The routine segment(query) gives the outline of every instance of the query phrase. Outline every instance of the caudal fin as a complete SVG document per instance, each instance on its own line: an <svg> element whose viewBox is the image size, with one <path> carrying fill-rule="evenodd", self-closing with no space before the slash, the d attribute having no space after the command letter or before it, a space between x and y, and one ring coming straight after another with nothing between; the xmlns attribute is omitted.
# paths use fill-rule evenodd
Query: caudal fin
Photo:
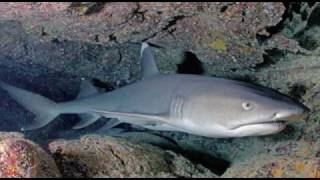
<svg viewBox="0 0 320 180"><path fill-rule="evenodd" d="M18 102L25 108L34 114L36 117L33 121L29 123L25 126L21 128L22 131L35 129L40 128L46 125L56 118L55 117L59 115L60 113L57 107L57 103L54 102L40 95L21 89L10 85L0 81L0 87L6 91L7 91L10 96Z"/></svg>

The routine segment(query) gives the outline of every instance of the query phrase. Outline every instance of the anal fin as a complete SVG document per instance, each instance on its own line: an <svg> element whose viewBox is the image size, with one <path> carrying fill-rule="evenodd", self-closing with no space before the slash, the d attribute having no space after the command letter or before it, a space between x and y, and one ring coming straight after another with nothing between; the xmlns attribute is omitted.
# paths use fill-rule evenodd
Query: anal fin
<svg viewBox="0 0 320 180"><path fill-rule="evenodd" d="M122 122L116 119L109 119L105 125L104 125L103 129L110 129L122 123Z"/></svg>
<svg viewBox="0 0 320 180"><path fill-rule="evenodd" d="M176 128L165 123L157 123L159 124L149 125L144 125L143 127L147 128L148 129L160 131L181 131L180 129Z"/></svg>
<svg viewBox="0 0 320 180"><path fill-rule="evenodd" d="M86 113L82 113L84 114L79 114L79 116L81 120L74 126L73 125L73 129L80 129L90 125L91 124L98 120L101 116L100 116L96 114Z"/></svg>
<svg viewBox="0 0 320 180"><path fill-rule="evenodd" d="M84 78L82 78L81 81L80 87L80 91L76 99L80 99L85 98L89 96L94 95L99 93L97 89L87 80ZM72 128L75 129L80 129L90 125L91 124L98 120L101 116L98 115L93 113L81 113L83 114L79 114L80 119L82 119Z"/></svg>

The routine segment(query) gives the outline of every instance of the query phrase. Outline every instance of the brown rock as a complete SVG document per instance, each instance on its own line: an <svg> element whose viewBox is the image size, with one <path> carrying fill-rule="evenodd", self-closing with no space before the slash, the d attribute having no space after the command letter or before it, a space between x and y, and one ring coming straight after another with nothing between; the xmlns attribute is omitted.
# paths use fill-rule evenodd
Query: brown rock
<svg viewBox="0 0 320 180"><path fill-rule="evenodd" d="M69 40L111 45L117 44L134 43L145 41L160 45L169 49L181 50L194 52L199 58L203 62L220 66L226 69L244 67L250 67L263 62L262 54L263 50L258 43L255 37L259 33L268 34L266 28L277 24L281 21L285 8L282 3L275 2L238 2L234 3L208 2L132 2L84 3L52 3L42 2L40 3L1 3L0 10L1 15L0 20L15 20L21 22L28 33L36 34L40 37L44 36L49 40L56 37Z"/></svg>
<svg viewBox="0 0 320 180"><path fill-rule="evenodd" d="M259 177L259 178L263 177L286 178L297 178L301 177L306 178L306 177L311 178L320 178L320 160L317 158L312 159L302 158L287 156L272 156L260 155L243 162L236 163L229 169L227 171L223 176L228 178L235 177L248 177L250 178L255 177Z"/></svg>
<svg viewBox="0 0 320 180"><path fill-rule="evenodd" d="M10 133L1 139L0 144L0 178L7 178L11 177L16 178L20 177L21 178L29 178L52 177L61 177L60 173L53 159L42 149L34 143L21 137L11 137L15 133Z"/></svg>
<svg viewBox="0 0 320 180"><path fill-rule="evenodd" d="M79 140L57 140L50 143L49 146L50 151L54 154L54 157L64 177L145 177L217 177L207 169L199 165L194 164L185 158L170 151L164 151L156 147L150 145L133 143L126 140L116 138L88 135L89 136L84 136Z"/></svg>

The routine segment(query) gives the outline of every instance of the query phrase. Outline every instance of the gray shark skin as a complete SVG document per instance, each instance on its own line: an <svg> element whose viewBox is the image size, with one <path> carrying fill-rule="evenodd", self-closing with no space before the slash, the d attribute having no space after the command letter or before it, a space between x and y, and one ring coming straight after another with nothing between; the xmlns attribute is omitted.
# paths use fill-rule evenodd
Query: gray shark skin
<svg viewBox="0 0 320 180"><path fill-rule="evenodd" d="M80 122L74 126L74 129L83 128L95 122L101 117L113 118L107 123L108 129L124 122L143 127L149 129L161 131L178 131L203 136L217 138L252 136L258 136L272 134L279 132L284 129L288 121L303 119L308 115L309 109L303 105L271 89L239 81L195 75L181 74L164 75L159 73L154 58L151 47L146 43L142 43L141 54L141 79L137 82L107 93L99 93L88 81L83 80L80 88L80 92L77 99L69 102L57 103L37 94L0 82L0 86L9 93L8 94L27 109L35 114L36 118L21 130L31 130L43 127L55 119L59 114L74 113L79 114L81 118Z"/></svg>

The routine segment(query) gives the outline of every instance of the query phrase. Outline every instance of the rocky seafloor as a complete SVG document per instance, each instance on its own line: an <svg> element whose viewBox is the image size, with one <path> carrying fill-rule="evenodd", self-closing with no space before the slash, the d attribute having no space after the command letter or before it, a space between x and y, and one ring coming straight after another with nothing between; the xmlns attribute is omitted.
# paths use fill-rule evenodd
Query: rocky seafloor
<svg viewBox="0 0 320 180"><path fill-rule="evenodd" d="M0 132L0 177L320 177L320 47L320 4L316 2L197 2L72 2L32 2L28 3L0 2L0 79L11 84L40 94L58 102L73 100L78 95L81 78L88 78L102 92L110 91L134 82L138 79L140 71L139 60L141 42L147 42L152 45L160 71L165 74L186 73L241 80L273 88L303 103L311 109L311 114L306 120L292 123L283 131L274 135L260 137L230 138L215 139L175 132L162 132L136 129L124 124L110 130L103 129L107 119L102 119L84 129L72 130L72 126L79 121L77 115L62 115L46 126L38 130L19 132L23 125L35 117L17 103L4 91L0 89Z"/></svg>

